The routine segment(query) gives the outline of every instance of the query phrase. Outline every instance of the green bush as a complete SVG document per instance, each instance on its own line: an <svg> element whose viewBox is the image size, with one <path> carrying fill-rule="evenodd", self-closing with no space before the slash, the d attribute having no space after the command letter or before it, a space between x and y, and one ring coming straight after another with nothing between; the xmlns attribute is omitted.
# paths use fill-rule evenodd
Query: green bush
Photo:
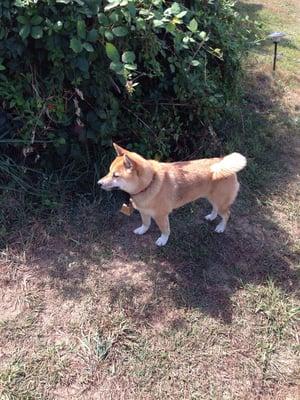
<svg viewBox="0 0 300 400"><path fill-rule="evenodd" d="M99 0L2 0L0 7L0 92L3 116L10 128L2 128L0 119L0 142L7 156L24 164L54 171L67 165L84 165L87 171L93 171L93 165L105 169L109 161L112 140L141 152L145 155L165 159L169 157L184 158L196 151L200 153L207 151L214 137L206 126L217 124L226 108L235 100L241 58L245 49L248 23L239 16L230 0L207 0L174 2L158 0L110 0L106 3Z"/></svg>

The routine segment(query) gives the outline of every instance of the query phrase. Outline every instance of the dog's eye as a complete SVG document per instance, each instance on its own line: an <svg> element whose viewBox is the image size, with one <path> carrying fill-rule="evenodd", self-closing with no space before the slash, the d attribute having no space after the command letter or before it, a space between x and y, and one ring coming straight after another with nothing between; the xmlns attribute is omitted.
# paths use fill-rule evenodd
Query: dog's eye
<svg viewBox="0 0 300 400"><path fill-rule="evenodd" d="M117 173L113 173L113 177L116 178L120 177L119 176L119 174Z"/></svg>

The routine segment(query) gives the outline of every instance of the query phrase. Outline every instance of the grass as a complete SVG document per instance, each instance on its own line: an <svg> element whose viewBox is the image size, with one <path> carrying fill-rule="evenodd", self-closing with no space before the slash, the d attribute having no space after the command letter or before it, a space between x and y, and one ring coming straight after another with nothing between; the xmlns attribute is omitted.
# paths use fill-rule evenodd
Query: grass
<svg viewBox="0 0 300 400"><path fill-rule="evenodd" d="M59 346L51 346L45 347L37 348L33 355L29 349L29 354L19 354L15 356L7 367L3 369L0 376L1 382L5 382L2 388L2 399L44 399L49 389L57 385L64 380L65 364L65 358L62 352L63 348Z"/></svg>
<svg viewBox="0 0 300 400"><path fill-rule="evenodd" d="M62 206L55 212L42 215L24 210L13 196L2 197L1 206L15 228L6 232L6 245L1 248L0 292L2 301L0 307L0 398L5 400L46 399L196 399L212 400L261 399L299 399L300 354L299 331L299 183L299 92L296 86L299 51L296 46L299 30L296 20L298 3L292 0L286 2L262 0L258 3L246 2L238 6L253 17L264 22L266 31L283 30L294 34L294 38L281 47L286 57L279 60L276 75L272 75L272 45L253 51L247 59L243 102L234 108L224 123L227 151L240 150L247 155L250 164L241 175L242 188L226 233L221 236L213 234L214 224L202 220L208 209L207 203L200 201L176 211L171 219L172 233L168 246L159 250L153 243L159 233L155 226L143 237L135 237L131 232L140 222L136 214L129 218L104 208L103 203L82 201L72 206ZM16 219L12 209L20 209L20 218Z"/></svg>
<svg viewBox="0 0 300 400"><path fill-rule="evenodd" d="M252 55L252 62L269 65L272 69L274 47L273 43L266 36L273 32L283 32L287 35L278 46L278 58L277 67L283 71L288 72L288 78L290 86L298 83L297 77L299 68L300 58L300 45L299 47L300 35L299 17L300 7L299 2L295 1L289 1L285 2L280 0L274 0L271 5L270 0L263 0L258 2L248 1L238 2L238 6L243 12L259 22L265 33L266 40L263 40L261 44Z"/></svg>

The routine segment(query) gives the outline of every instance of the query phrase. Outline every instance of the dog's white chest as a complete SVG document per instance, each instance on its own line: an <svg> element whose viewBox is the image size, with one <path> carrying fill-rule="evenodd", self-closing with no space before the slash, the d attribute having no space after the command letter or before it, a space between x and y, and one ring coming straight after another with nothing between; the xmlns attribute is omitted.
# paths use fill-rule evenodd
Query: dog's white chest
<svg viewBox="0 0 300 400"><path fill-rule="evenodd" d="M153 209L145 208L136 204L133 200L132 203L132 204L135 209L144 214L148 215L152 217L156 214L155 213Z"/></svg>

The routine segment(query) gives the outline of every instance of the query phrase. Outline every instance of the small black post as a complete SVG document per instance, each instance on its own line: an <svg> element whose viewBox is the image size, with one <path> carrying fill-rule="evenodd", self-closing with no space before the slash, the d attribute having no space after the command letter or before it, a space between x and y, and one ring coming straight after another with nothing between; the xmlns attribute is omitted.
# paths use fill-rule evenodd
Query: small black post
<svg viewBox="0 0 300 400"><path fill-rule="evenodd" d="M274 43L275 47L274 48L274 54L273 67L273 71L275 71L276 67L277 51L277 43L278 45L277 41L275 42Z"/></svg>

